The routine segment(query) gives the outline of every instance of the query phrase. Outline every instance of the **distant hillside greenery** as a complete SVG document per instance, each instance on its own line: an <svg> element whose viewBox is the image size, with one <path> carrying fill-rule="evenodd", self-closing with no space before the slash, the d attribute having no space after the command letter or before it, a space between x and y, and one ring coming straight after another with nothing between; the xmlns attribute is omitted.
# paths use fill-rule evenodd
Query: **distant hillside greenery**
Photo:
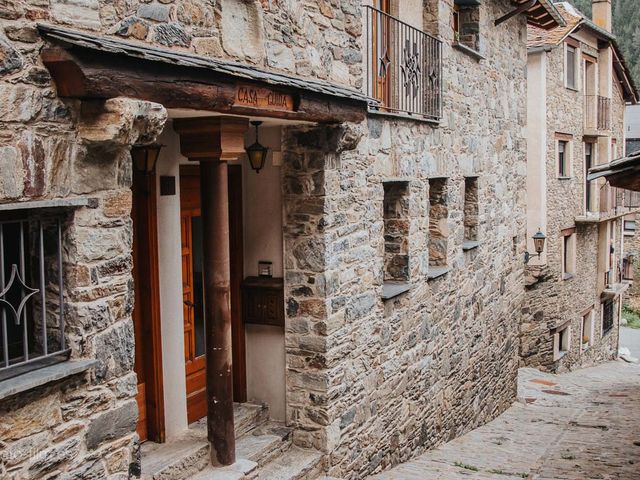
<svg viewBox="0 0 640 480"><path fill-rule="evenodd" d="M637 87L640 88L640 4L639 0L613 0L613 32L617 39L627 65L631 71ZM570 0L571 3L587 17L591 18L591 0Z"/></svg>

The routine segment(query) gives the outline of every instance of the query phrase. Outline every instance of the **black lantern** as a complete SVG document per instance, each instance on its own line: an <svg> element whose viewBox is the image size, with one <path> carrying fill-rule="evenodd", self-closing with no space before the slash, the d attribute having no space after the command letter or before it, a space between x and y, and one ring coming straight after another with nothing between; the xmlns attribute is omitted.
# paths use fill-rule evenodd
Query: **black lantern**
<svg viewBox="0 0 640 480"><path fill-rule="evenodd" d="M252 169L254 169L258 173L264 166L268 152L268 148L260 144L258 140L258 127L263 123L260 121L252 121L251 124L255 126L256 132L256 139L253 144L246 148L246 152Z"/></svg>
<svg viewBox="0 0 640 480"><path fill-rule="evenodd" d="M529 263L530 258L536 254L537 254L538 258L544 250L545 240L546 242L546 236L542 231L538 230L532 237L534 244L535 254L532 254L527 251L525 254L525 264Z"/></svg>
<svg viewBox="0 0 640 480"><path fill-rule="evenodd" d="M140 145L135 145L132 147L131 154L133 162L133 167L135 171L148 175L155 173L156 163L161 149L164 145L153 143L154 144Z"/></svg>

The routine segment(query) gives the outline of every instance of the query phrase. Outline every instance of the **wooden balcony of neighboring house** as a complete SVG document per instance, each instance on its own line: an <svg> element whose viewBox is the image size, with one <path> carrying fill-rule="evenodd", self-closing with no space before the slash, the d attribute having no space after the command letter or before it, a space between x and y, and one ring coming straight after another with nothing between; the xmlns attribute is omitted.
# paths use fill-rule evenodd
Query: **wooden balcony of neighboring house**
<svg viewBox="0 0 640 480"><path fill-rule="evenodd" d="M582 215L575 217L575 223L599 223L625 216L631 214L640 212L640 192L633 192L613 187L606 183L598 184L597 181L591 181L584 186L592 191L589 196L589 205L585 205L585 210Z"/></svg>
<svg viewBox="0 0 640 480"><path fill-rule="evenodd" d="M438 123L442 114L442 41L376 8L366 5L366 62L365 81L367 94L371 99L369 106L369 112Z"/></svg>
<svg viewBox="0 0 640 480"><path fill-rule="evenodd" d="M585 95L584 100L584 120L585 118L584 133L587 136L606 136L610 134L612 126L611 111L611 99L598 95Z"/></svg>
<svg viewBox="0 0 640 480"><path fill-rule="evenodd" d="M616 265L611 267L608 271L604 272L604 288L600 297L603 299L613 298L625 292L629 288L629 283L623 280L623 273L620 266Z"/></svg>

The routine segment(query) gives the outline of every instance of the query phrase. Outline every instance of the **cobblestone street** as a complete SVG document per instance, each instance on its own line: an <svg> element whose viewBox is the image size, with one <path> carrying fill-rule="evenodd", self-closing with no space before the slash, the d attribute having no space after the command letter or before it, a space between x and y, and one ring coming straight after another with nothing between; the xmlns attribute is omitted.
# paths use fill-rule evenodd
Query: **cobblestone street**
<svg viewBox="0 0 640 480"><path fill-rule="evenodd" d="M492 422L394 469L374 477L379 480L401 479L406 480L509 479L640 479L640 365L626 363L620 360L595 367L560 375L545 374L533 369L520 369L518 400L509 410Z"/></svg>

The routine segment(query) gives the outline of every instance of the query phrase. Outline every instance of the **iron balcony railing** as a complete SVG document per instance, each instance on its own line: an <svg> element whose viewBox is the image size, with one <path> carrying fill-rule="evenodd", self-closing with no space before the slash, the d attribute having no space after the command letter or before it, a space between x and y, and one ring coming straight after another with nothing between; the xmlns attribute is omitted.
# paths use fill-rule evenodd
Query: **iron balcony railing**
<svg viewBox="0 0 640 480"><path fill-rule="evenodd" d="M438 121L442 114L442 41L382 11L365 5L367 34L366 49L366 94L378 101L370 105L370 110L381 112L399 114L427 120Z"/></svg>
<svg viewBox="0 0 640 480"><path fill-rule="evenodd" d="M592 130L603 131L607 131L611 129L611 99L597 95L585 95L585 128Z"/></svg>
<svg viewBox="0 0 640 480"><path fill-rule="evenodd" d="M64 315L62 245L62 219L56 217L35 219L0 219L0 324L1 330L0 353L0 381L33 369L67 359L68 355L64 332Z"/></svg>

